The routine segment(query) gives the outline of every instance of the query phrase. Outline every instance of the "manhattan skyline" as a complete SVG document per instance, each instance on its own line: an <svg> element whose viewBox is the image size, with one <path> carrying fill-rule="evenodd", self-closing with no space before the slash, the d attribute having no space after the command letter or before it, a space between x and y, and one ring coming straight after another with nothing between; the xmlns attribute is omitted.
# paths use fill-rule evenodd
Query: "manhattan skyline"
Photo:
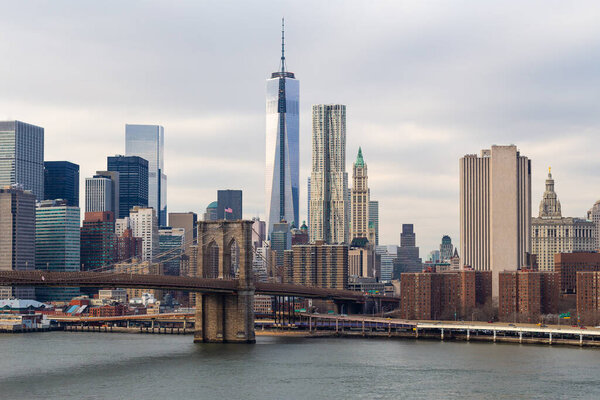
<svg viewBox="0 0 600 400"><path fill-rule="evenodd" d="M264 77L274 69L280 45L280 18L286 16L287 59L303 82L300 110L300 222L306 219L305 181L310 171L311 105L325 103L347 104L347 152L354 155L360 145L369 157L369 184L380 203L380 244L398 244L401 223L413 223L422 250L435 249L446 232L458 244L458 158L494 144L516 144L532 161L532 204L539 204L549 165L560 186L563 214L582 217L600 196L597 172L600 162L593 152L600 127L597 84L600 9L595 3L547 6L543 3L489 5L477 4L459 11L446 4L367 6L357 2L337 4L302 7L289 2L267 8L240 4L235 7L190 5L173 8L162 2L140 9L133 4L117 4L121 12L114 16L109 7L62 2L39 6L10 4L0 18L5 39L0 45L6 54L15 55L2 65L3 87L0 103L1 119L16 119L45 128L45 160L67 160L79 164L81 180L104 168L107 155L124 154L125 124L155 124L165 126L165 168L169 174L169 210L202 212L220 188L243 189L245 217L264 216ZM353 158L348 157L346 171L350 171ZM129 24L134 16L139 16L134 27ZM35 65L41 58L44 68Z"/></svg>

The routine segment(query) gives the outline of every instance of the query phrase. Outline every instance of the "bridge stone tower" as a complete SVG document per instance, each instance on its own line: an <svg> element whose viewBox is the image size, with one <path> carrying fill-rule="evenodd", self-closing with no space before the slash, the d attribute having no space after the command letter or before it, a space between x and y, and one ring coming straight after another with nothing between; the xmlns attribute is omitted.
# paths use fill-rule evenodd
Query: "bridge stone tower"
<svg viewBox="0 0 600 400"><path fill-rule="evenodd" d="M198 222L198 256L198 277L235 280L235 293L231 294L203 293L196 296L196 328L194 342L224 342L251 343L255 342L254 321L254 296L255 290L253 282L252 261L252 221L239 220L235 221L204 221Z"/></svg>

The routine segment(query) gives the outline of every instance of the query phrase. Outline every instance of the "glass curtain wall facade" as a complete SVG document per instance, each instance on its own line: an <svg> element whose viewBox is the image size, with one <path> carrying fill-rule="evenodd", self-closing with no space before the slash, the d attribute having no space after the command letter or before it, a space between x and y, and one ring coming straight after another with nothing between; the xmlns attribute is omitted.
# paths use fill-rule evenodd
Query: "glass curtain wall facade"
<svg viewBox="0 0 600 400"><path fill-rule="evenodd" d="M44 164L44 200L65 199L68 205L79 207L79 165L66 161L46 161Z"/></svg>
<svg viewBox="0 0 600 400"><path fill-rule="evenodd" d="M273 225L284 220L294 226L299 227L299 81L295 79L294 73L286 71L285 57L283 51L283 33L282 36L282 54L280 71L271 74L271 78L267 80L266 95L266 163L265 190L267 224L268 236L273 232Z"/></svg>
<svg viewBox="0 0 600 400"><path fill-rule="evenodd" d="M164 172L164 127L157 125L134 125L126 124L126 155L142 157L148 161L148 206L156 210L159 222L159 226L167 226L167 177Z"/></svg>
<svg viewBox="0 0 600 400"><path fill-rule="evenodd" d="M8 186L17 184L22 185L24 189L32 191L37 200L44 200L44 128L18 121L0 121L0 187Z"/></svg>
<svg viewBox="0 0 600 400"><path fill-rule="evenodd" d="M40 270L76 272L80 270L80 211L79 207L66 206L64 202L60 202L53 200L46 200L39 204L36 210L35 236L36 248L36 269ZM40 301L67 301L74 297L79 295L79 289L70 287L66 288L42 288L36 288L36 298Z"/></svg>
<svg viewBox="0 0 600 400"><path fill-rule="evenodd" d="M107 157L107 167L108 171L112 171L119 172L119 201L118 218L123 218L128 217L131 209L136 206L144 207L148 207L148 160L137 156L126 156L119 155Z"/></svg>

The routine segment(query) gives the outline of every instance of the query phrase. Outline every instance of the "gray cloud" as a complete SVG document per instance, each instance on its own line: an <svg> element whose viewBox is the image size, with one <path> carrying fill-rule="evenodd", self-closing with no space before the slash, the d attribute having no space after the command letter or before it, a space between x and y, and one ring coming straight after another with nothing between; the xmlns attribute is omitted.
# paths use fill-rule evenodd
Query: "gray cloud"
<svg viewBox="0 0 600 400"><path fill-rule="evenodd" d="M448 232L458 244L458 158L494 144L514 143L533 160L533 207L536 211L548 165L552 165L565 215L582 215L600 196L596 144L599 134L600 5L593 1L570 3L556 1L500 2L455 1L423 2L392 1L185 2L143 1L89 3L72 1L16 2L5 4L0 15L0 77L0 117L23 120L46 127L46 159L68 159L80 164L83 178L106 166L106 155L124 152L124 123L159 123L166 128L166 171L169 177L169 210L202 212L220 188L243 188L246 216L264 212L264 80L277 68L279 55L279 20L283 14L287 20L288 66L301 81L301 215L306 213L305 187L310 165L310 104L336 102L348 104L347 172L360 145L369 167L372 197L380 201L381 235L383 243L398 243L401 222L414 222L423 257Z"/></svg>

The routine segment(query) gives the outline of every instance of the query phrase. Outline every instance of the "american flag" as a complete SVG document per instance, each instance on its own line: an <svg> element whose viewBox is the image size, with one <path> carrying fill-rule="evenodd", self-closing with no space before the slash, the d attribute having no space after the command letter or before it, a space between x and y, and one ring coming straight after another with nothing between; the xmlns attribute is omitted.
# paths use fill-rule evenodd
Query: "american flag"
<svg viewBox="0 0 600 400"><path fill-rule="evenodd" d="M232 208L226 208L225 207L224 212L229 213L233 213L233 212Z"/></svg>

